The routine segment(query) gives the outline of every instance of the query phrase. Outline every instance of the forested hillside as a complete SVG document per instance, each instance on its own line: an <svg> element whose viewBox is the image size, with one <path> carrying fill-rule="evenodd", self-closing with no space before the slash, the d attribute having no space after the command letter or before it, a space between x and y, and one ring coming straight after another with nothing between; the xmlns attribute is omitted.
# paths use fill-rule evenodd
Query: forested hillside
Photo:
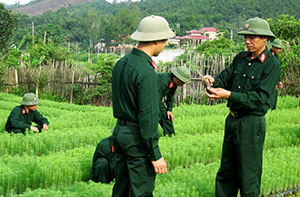
<svg viewBox="0 0 300 197"><path fill-rule="evenodd" d="M64 1L58 0L37 0L39 1L34 1L30 3L26 6L22 6L15 9L16 12L19 13L24 13L30 15L30 16L35 15L42 14L48 11L55 11L62 7L66 7L73 6L79 4L85 3L93 1L94 0L62 0Z"/></svg>
<svg viewBox="0 0 300 197"><path fill-rule="evenodd" d="M271 18L275 19L285 13L298 19L300 18L299 7L299 0L288 0L284 1L278 0L271 1L267 0L263 0L259 1L255 0L244 1L240 0L230 0L226 1L214 0L142 0L139 2L134 2L128 1L124 3L115 3L111 4L103 0L94 0L94 1L66 8L62 8L55 12L49 12L39 15L31 17L22 15L18 30L15 37L16 42L21 40L24 35L31 34L32 27L31 26L33 21L35 25L35 33L37 37L42 38L45 31L55 40L65 44L66 41L75 42L79 42L83 48L87 48L90 42L97 43L100 39L104 39L107 43L111 40L122 40L122 35L125 37L134 31L139 20L145 16L153 14L163 16L170 22L170 26L176 30L177 34L184 35L186 30L197 29L209 26L213 26L218 29L226 32L225 36L229 36L228 32L233 28L234 34L246 19L257 16L264 18ZM31 6L25 6L29 9L32 6L37 6L33 2ZM39 4L48 1L38 1Z"/></svg>

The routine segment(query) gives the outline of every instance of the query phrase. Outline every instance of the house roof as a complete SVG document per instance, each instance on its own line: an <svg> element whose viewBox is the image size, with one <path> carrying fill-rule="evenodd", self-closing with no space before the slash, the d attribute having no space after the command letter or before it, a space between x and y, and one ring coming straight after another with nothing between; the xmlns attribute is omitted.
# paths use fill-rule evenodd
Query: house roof
<svg viewBox="0 0 300 197"><path fill-rule="evenodd" d="M210 38L206 36L200 35L187 35L180 37L176 37L181 40L185 39L200 40L209 40Z"/></svg>
<svg viewBox="0 0 300 197"><path fill-rule="evenodd" d="M197 34L203 33L201 31L194 29L190 31L186 31L186 33Z"/></svg>
<svg viewBox="0 0 300 197"><path fill-rule="evenodd" d="M202 28L198 31L203 32L207 32L205 31L212 32L217 32L216 28L212 27L206 27Z"/></svg>

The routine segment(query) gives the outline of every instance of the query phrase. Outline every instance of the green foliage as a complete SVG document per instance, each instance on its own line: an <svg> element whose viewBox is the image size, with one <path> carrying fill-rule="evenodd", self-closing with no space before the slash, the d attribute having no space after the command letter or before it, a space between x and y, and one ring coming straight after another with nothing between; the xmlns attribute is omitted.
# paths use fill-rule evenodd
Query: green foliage
<svg viewBox="0 0 300 197"><path fill-rule="evenodd" d="M11 43L11 40L13 36L13 34L17 26L18 20L18 18L16 14L13 14L11 10L7 10L1 2L0 5L0 56L5 56L7 51L10 47Z"/></svg>
<svg viewBox="0 0 300 197"><path fill-rule="evenodd" d="M45 38L45 41L50 42L52 42L56 44L63 44L67 41L65 39L67 36L64 29L60 26L56 24L48 24L36 27L39 30L38 33L37 37L40 38Z"/></svg>
<svg viewBox="0 0 300 197"><path fill-rule="evenodd" d="M244 44L238 44L233 41L228 39L224 37L218 37L220 38L209 41L211 40L206 41L194 50L199 53L204 54L207 56L223 55L227 56L232 54L233 53L237 53L243 50L244 46Z"/></svg>
<svg viewBox="0 0 300 197"><path fill-rule="evenodd" d="M5 67L18 68L20 64L21 56L21 48L24 43L25 43L26 37L27 36L23 36L23 37L18 47L13 47L11 48L7 57L4 63Z"/></svg>
<svg viewBox="0 0 300 197"><path fill-rule="evenodd" d="M91 92L87 94L84 95L84 99L86 102L90 102L105 105L110 105L111 103L111 95L112 97L111 87L112 69L119 57L115 55L103 54L99 54L98 57L97 62L93 64L90 64L89 67L95 75L96 81L96 82L100 84ZM97 103L96 100L104 102L105 103Z"/></svg>
<svg viewBox="0 0 300 197"><path fill-rule="evenodd" d="M300 20L297 20L294 16L290 16L286 14L284 15L280 15L280 16L277 20L275 19L269 18L268 21L270 25L271 29L276 36L281 39L288 41L292 44L294 39L300 39Z"/></svg>
<svg viewBox="0 0 300 197"><path fill-rule="evenodd" d="M32 46L29 45L27 46L28 50L27 49L28 54L24 53L24 61L27 66L31 67L35 67L41 64L48 64L50 60L53 60L62 61L66 59L68 54L68 50L67 48L55 46L54 44L48 44L44 43L40 38L37 43Z"/></svg>
<svg viewBox="0 0 300 197"><path fill-rule="evenodd" d="M289 43L287 43L286 47L282 49L280 53L279 52L279 57L281 64L282 71L281 74L281 79L284 83L284 87L281 91L280 89L282 95L289 95L300 96L300 49L300 45L289 45Z"/></svg>
<svg viewBox="0 0 300 197"><path fill-rule="evenodd" d="M283 1L279 0L270 1L266 0L259 2L252 0L245 2L241 0L219 1L215 0L211 1L203 0L168 0L164 1L158 0L152 0L135 2L127 1L122 3L110 4L103 0L101 1L96 1L67 8L62 8L55 12L48 12L41 15L29 17L23 15L18 28L15 39L19 41L23 35L31 34L31 22L33 21L35 25L36 37L43 38L45 30L47 33L47 39L51 37L54 42L61 43L65 40L73 43L78 42L84 50L88 49L92 40L93 46L103 38L108 45L112 39L120 42L129 35L134 32L140 19L146 16L154 14L165 17L169 22L172 29L176 30L177 34L182 36L189 30L212 26L225 32L225 37L229 37L230 30L234 31L234 40L241 40L241 36L235 36L237 31L248 18L258 16L264 18L274 18L274 20L284 14L289 13L295 20L300 18L298 10L298 2L294 0ZM127 39L126 43L132 41Z"/></svg>

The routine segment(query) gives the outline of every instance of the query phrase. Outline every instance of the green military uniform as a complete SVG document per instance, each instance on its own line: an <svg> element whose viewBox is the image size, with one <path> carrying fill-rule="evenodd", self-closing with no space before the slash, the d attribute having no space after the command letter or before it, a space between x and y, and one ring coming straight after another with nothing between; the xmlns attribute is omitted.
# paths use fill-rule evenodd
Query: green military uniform
<svg viewBox="0 0 300 197"><path fill-rule="evenodd" d="M113 196L151 196L154 189L155 172L151 162L160 159L161 155L158 144L158 130L159 106L158 77L152 66L152 60L147 54L140 50L134 48L132 52L128 54L119 60L113 70L112 79L113 101L113 116L119 120L114 130L113 137L113 143L115 148L116 180L113 191Z"/></svg>
<svg viewBox="0 0 300 197"><path fill-rule="evenodd" d="M271 110L275 110L276 108L278 95L278 91L279 90L275 89L274 95L275 96L271 97ZM277 62L280 62L277 54L271 49L270 50L271 54L279 61ZM279 84L277 84L278 89L279 88Z"/></svg>
<svg viewBox="0 0 300 197"><path fill-rule="evenodd" d="M271 109L274 110L276 109L278 94L278 89L277 90L276 88L275 93L273 99L271 101ZM278 39L276 39L271 43L272 45L272 47L280 48L280 49L284 47L281 40L277 38ZM275 58L276 56L276 58L279 62L280 63L279 57L278 56L272 49L271 47L270 51ZM277 84L277 86L279 89L279 84Z"/></svg>
<svg viewBox="0 0 300 197"><path fill-rule="evenodd" d="M25 110L24 105L20 105L22 106L18 106L13 109L8 118L6 123L5 130L10 133L12 132L15 133L21 133L25 134L25 130L28 129L30 129L32 122L36 123L39 130L41 132L43 125L44 124L49 125L49 123L47 119L40 114L37 110L33 111L29 111L28 115Z"/></svg>
<svg viewBox="0 0 300 197"><path fill-rule="evenodd" d="M265 114L271 106L271 98L274 93L274 86L278 83L280 75L280 67L279 63L271 53L266 48L261 54L254 59L251 59L251 52L243 52L237 55L231 65L215 77L215 81L212 87L220 87L232 91L227 105L232 112L226 117L225 132L222 154L221 166L217 174L216 181L216 196L236 196L239 188L242 196L258 196L260 192L260 186L262 170L262 153L265 134Z"/></svg>
<svg viewBox="0 0 300 197"><path fill-rule="evenodd" d="M276 56L276 58L279 62L279 57L278 56L272 49L271 47L270 51L275 58Z"/></svg>
<svg viewBox="0 0 300 197"><path fill-rule="evenodd" d="M173 134L175 135L175 131L173 125L173 121L167 117L167 111L172 111L172 109L174 101L174 95L176 91L177 87L177 86L173 81L173 77L175 76L171 73L160 73L162 74L158 74L159 80L160 100L159 108L160 108L161 117L159 121L159 122L163 130L164 135L168 134L170 137L172 133ZM162 100L164 96L167 96L164 104Z"/></svg>
<svg viewBox="0 0 300 197"><path fill-rule="evenodd" d="M104 139L98 144L93 157L92 175L92 179L94 182L109 183L115 178L114 171L115 166L114 163L114 148L112 145L112 136L109 137Z"/></svg>

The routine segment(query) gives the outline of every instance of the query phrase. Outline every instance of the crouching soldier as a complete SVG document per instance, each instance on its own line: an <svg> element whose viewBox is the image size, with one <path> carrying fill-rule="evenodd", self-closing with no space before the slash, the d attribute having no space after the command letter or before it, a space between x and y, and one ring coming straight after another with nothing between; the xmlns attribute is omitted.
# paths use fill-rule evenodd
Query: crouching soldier
<svg viewBox="0 0 300 197"><path fill-rule="evenodd" d="M164 137L167 133L168 134L170 138L173 133L175 136L175 131L173 125L174 116L173 116L172 112L172 108L174 101L174 95L178 86L181 86L187 82L190 78L190 70L185 67L181 66L177 68L172 68L171 72L158 74L159 78L160 104L159 106L161 115L159 122L163 130ZM163 103L162 99L166 96L166 99Z"/></svg>
<svg viewBox="0 0 300 197"><path fill-rule="evenodd" d="M37 104L41 102L40 101L36 96L35 94L31 93L26 93L23 97L22 101L20 102L21 106L16 106L12 111L9 116L6 123L5 130L9 133L21 133L25 134L25 129L29 129L35 132L41 132L43 128L47 132L49 123L47 119L40 114L36 109L37 109ZM38 125L36 126L31 126L32 122L36 123Z"/></svg>
<svg viewBox="0 0 300 197"><path fill-rule="evenodd" d="M94 154L93 160L92 173L92 179L94 182L109 183L115 178L114 169L115 169L114 160L114 148L112 145L112 136L109 137L104 139L98 144Z"/></svg>

